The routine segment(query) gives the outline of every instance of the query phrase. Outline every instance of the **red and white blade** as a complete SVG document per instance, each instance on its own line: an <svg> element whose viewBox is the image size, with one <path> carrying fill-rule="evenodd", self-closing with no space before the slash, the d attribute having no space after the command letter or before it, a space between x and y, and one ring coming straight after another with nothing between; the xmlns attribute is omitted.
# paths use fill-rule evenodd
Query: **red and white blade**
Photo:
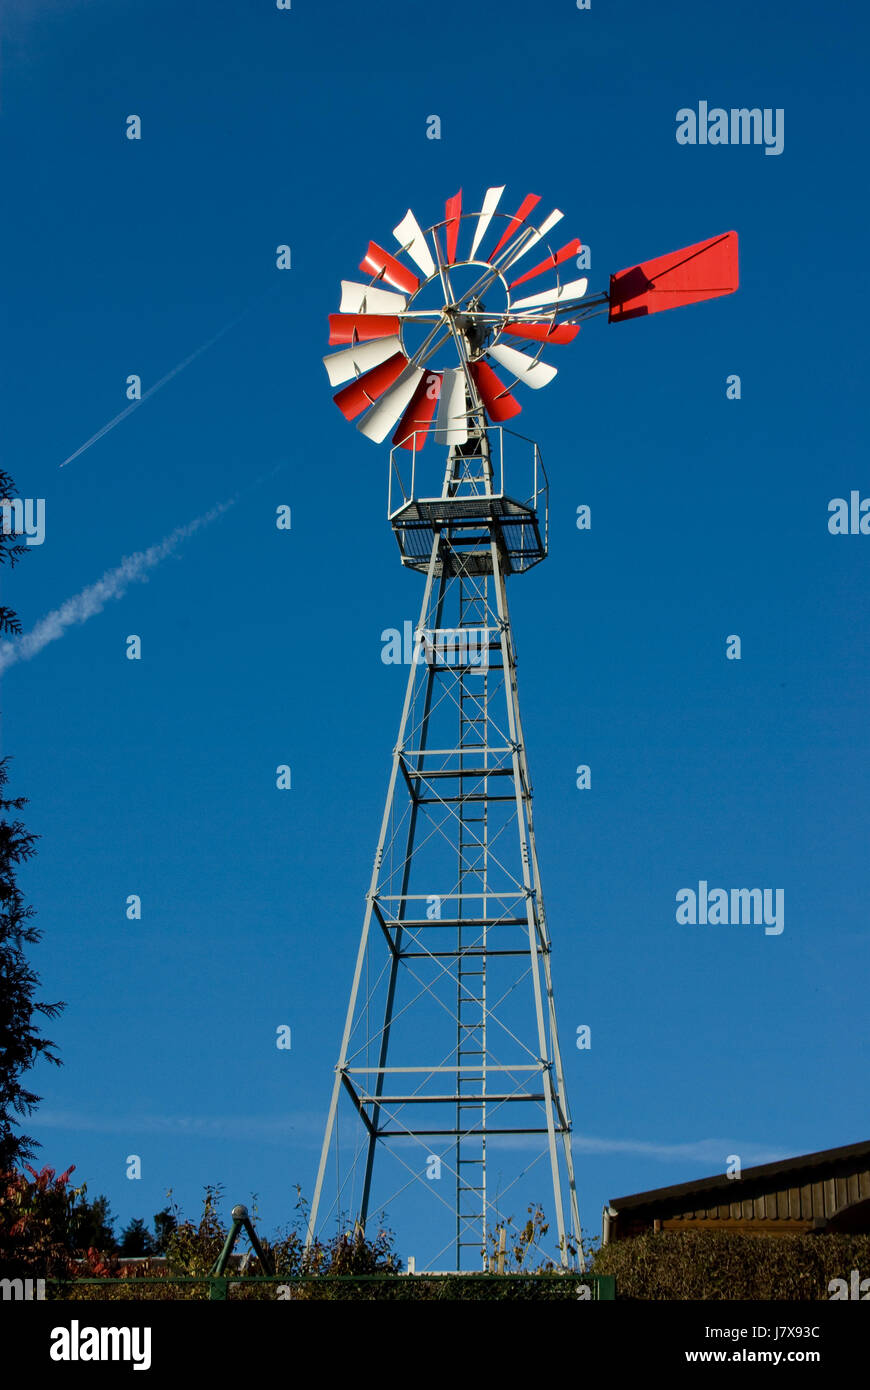
<svg viewBox="0 0 870 1390"><path fill-rule="evenodd" d="M557 373L557 369L542 362L529 358L525 353L503 344L496 344L488 350L487 354L521 381L534 389L539 389L549 383Z"/></svg>
<svg viewBox="0 0 870 1390"><path fill-rule="evenodd" d="M546 271L555 269L558 265L576 254L582 247L581 239L575 238L557 251L538 263L531 269L510 283L509 288L512 289Z"/></svg>
<svg viewBox="0 0 870 1390"><path fill-rule="evenodd" d="M405 295L354 282L341 281L342 294L340 308L342 313L396 314L405 309L408 302Z"/></svg>
<svg viewBox="0 0 870 1390"><path fill-rule="evenodd" d="M458 236L460 224L462 201L462 193L461 188L457 193L447 200L445 208L446 223L445 227L446 249L446 261L448 265L455 263Z"/></svg>
<svg viewBox="0 0 870 1390"><path fill-rule="evenodd" d="M499 241L487 260L492 263L500 251L511 239L526 220L530 213L540 200L540 195L528 194L523 200L518 210L509 221Z"/></svg>
<svg viewBox="0 0 870 1390"><path fill-rule="evenodd" d="M415 450L419 452L423 447L439 402L441 382L441 373L426 372L400 422L393 437L393 445L410 451Z"/></svg>
<svg viewBox="0 0 870 1390"><path fill-rule="evenodd" d="M394 229L394 235L404 250L421 270L427 278L435 274L436 268L423 232L410 208L402 220Z"/></svg>
<svg viewBox="0 0 870 1390"><path fill-rule="evenodd" d="M330 384L336 385L359 376L380 364L402 350L399 336L395 335L375 341L356 344L339 352L325 356L323 361L328 373Z"/></svg>
<svg viewBox="0 0 870 1390"><path fill-rule="evenodd" d="M378 244L371 241L359 268L382 279L407 294L414 294L419 287L419 281L416 275Z"/></svg>
<svg viewBox="0 0 870 1390"><path fill-rule="evenodd" d="M582 298L585 294L588 286L588 279L584 277L574 281L569 282L551 290L543 292L512 302L510 310L514 311L523 308L529 308Z"/></svg>
<svg viewBox="0 0 870 1390"><path fill-rule="evenodd" d="M402 353L398 353L340 390L333 398L347 419L352 420L365 411L394 383L407 365L407 360Z"/></svg>
<svg viewBox="0 0 870 1390"><path fill-rule="evenodd" d="M434 436L437 443L443 445L451 445L465 442L468 436L466 386L464 373L461 368L447 369L443 372Z"/></svg>
<svg viewBox="0 0 870 1390"><path fill-rule="evenodd" d="M522 257L542 240L547 234L565 215L556 208L522 245L513 253L507 259L500 269L504 271Z"/></svg>
<svg viewBox="0 0 870 1390"><path fill-rule="evenodd" d="M521 406L509 392L495 372L483 360L471 364L471 370L480 396L486 410L492 420L497 423L512 418L521 412Z"/></svg>
<svg viewBox="0 0 870 1390"><path fill-rule="evenodd" d="M329 314L330 335L329 339L330 345L349 344L367 341L398 334L400 326L398 317L366 314L340 314Z"/></svg>
<svg viewBox="0 0 870 1390"><path fill-rule="evenodd" d="M520 321L509 321L502 326L500 333L531 340L550 342L556 344L565 344L571 342L576 337L580 330L580 325L567 323L559 324L525 322Z"/></svg>
<svg viewBox="0 0 870 1390"><path fill-rule="evenodd" d="M412 398L424 373L420 367L408 365L384 393L373 407L358 424L359 431L375 442L381 443L395 426Z"/></svg>
<svg viewBox="0 0 870 1390"><path fill-rule="evenodd" d="M484 198L482 210L479 215L473 238L469 259L474 260L477 251L487 232L490 222L504 191L504 186L488 189Z"/></svg>

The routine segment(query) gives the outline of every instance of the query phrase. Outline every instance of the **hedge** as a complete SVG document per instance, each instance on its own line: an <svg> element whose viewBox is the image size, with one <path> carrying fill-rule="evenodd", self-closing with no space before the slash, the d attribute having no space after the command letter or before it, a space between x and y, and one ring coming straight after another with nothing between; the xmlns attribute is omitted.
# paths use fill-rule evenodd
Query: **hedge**
<svg viewBox="0 0 870 1390"><path fill-rule="evenodd" d="M578 1301L579 1297L613 1299L612 1281L602 1281L597 1288L587 1275L539 1274L418 1275L403 1277L397 1275L280 1277L226 1277L210 1279L180 1278L168 1274L115 1278L96 1278L67 1281L48 1281L47 1296L54 1301L185 1301L209 1299L277 1301L295 1300L389 1301L426 1301L561 1300Z"/></svg>
<svg viewBox="0 0 870 1390"><path fill-rule="evenodd" d="M708 1231L651 1233L610 1243L596 1253L592 1273L616 1276L617 1299L655 1300L830 1300L829 1282L837 1277L849 1283L851 1271L857 1269L861 1278L870 1278L870 1235L823 1234L774 1236Z"/></svg>

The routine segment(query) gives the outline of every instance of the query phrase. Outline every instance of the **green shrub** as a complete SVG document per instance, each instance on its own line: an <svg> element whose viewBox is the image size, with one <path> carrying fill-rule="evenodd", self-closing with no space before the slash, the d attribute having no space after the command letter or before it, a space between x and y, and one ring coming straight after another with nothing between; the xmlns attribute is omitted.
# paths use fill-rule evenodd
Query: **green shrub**
<svg viewBox="0 0 870 1390"><path fill-rule="evenodd" d="M857 1267L864 1277L870 1277L870 1235L853 1236L829 1234L773 1236L710 1231L664 1232L625 1239L603 1246L595 1257L592 1273L616 1276L617 1299L657 1300L829 1300L828 1282L835 1278L848 1278L851 1270Z"/></svg>

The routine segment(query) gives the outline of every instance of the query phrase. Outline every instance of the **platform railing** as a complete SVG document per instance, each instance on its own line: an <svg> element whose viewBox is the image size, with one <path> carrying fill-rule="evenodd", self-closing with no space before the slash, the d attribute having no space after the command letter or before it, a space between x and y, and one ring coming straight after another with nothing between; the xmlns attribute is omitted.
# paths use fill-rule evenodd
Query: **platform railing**
<svg viewBox="0 0 870 1390"><path fill-rule="evenodd" d="M536 514L543 505L546 514L548 481L538 445L534 440L494 424L487 429L492 470L492 496L500 498L508 497ZM388 480L388 518L392 521L410 503L416 501L436 501L441 497L444 463L443 445L435 445L434 426L425 431L417 429L409 437L412 447L406 450L401 443L391 449ZM424 446L417 448L417 439L425 433ZM506 449L508 471L506 491ZM525 466L525 482L520 481ZM463 493L463 499L471 494Z"/></svg>

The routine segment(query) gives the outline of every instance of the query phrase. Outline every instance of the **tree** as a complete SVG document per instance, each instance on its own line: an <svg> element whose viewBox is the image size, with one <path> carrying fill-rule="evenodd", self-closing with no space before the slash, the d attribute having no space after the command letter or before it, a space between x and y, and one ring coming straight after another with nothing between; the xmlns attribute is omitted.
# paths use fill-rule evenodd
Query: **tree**
<svg viewBox="0 0 870 1390"><path fill-rule="evenodd" d="M2 793L8 782L8 758L0 759L0 1054L3 1064L0 1076L0 1173L11 1172L15 1165L30 1157L39 1146L33 1138L20 1132L17 1116L29 1116L41 1098L23 1084L22 1077L41 1058L60 1066L54 1043L40 1035L37 1013L54 1019L65 1004L36 1002L34 996L40 980L28 963L24 948L36 944L43 934L29 923L35 911L25 901L16 879L18 868L33 856L37 837L28 831L16 814L27 804L25 797L7 798ZM16 564L27 547L0 528L0 563ZM15 612L0 605L0 633L16 635L22 630ZM0 469L0 498L7 498L16 491L10 476Z"/></svg>
<svg viewBox="0 0 870 1390"><path fill-rule="evenodd" d="M37 1013L54 1019L64 1007L64 1002L46 1003L34 1000L39 978L27 962L24 946L36 944L43 934L28 923L34 911L25 901L16 881L17 867L32 857L37 836L27 831L20 819L9 816L26 805L26 798L8 799L1 794L8 781L8 758L0 760L0 1053L4 1063L0 1079L0 1172L10 1172L22 1160L32 1157L38 1144L31 1136L18 1132L18 1116L29 1115L41 1098L22 1083L22 1078L41 1057L55 1065L61 1065L52 1041L40 1035Z"/></svg>
<svg viewBox="0 0 870 1390"><path fill-rule="evenodd" d="M122 1232L118 1249L121 1255L136 1257L161 1256L165 1254L173 1235L178 1227L178 1219L172 1209L168 1207L155 1214L153 1220L153 1234L148 1228L143 1218L134 1218Z"/></svg>
<svg viewBox="0 0 870 1390"><path fill-rule="evenodd" d="M393 1233L380 1225L372 1239L351 1222L328 1238L315 1240L310 1248L306 1248L305 1235L308 1222L308 1206L298 1187L294 1221L272 1240L259 1236L264 1251L271 1260L276 1276L398 1274L402 1263L393 1250ZM181 1218L170 1238L166 1252L168 1263L173 1274L202 1278L207 1275L224 1246L228 1229L219 1212L224 1190L219 1184L205 1187L202 1215L198 1223ZM180 1219L181 1212L174 1206L173 1211Z"/></svg>
<svg viewBox="0 0 870 1390"><path fill-rule="evenodd" d="M0 564L8 562L12 568L28 550L28 546L17 539L16 533L7 533L3 528L0 532ZM21 631L21 625L17 615L13 610L0 605L0 633L6 633L17 636ZM10 475L0 468L0 499L7 500L17 491Z"/></svg>
<svg viewBox="0 0 870 1390"><path fill-rule="evenodd" d="M177 1227L177 1219L173 1212L170 1208L164 1208L153 1217L154 1232L153 1240L154 1248L154 1254L159 1255L165 1254L172 1235Z"/></svg>
<svg viewBox="0 0 870 1390"><path fill-rule="evenodd" d="M0 1176L0 1267L4 1276L15 1277L32 1273L40 1277L55 1278L70 1277L75 1271L75 1252L70 1236L73 1208L80 1191L68 1185L74 1165L58 1176L52 1168L45 1167L38 1173L24 1163L30 1178L23 1172L10 1172Z"/></svg>
<svg viewBox="0 0 870 1390"><path fill-rule="evenodd" d="M549 1223L540 1204L534 1203L527 1206L528 1220L519 1227L510 1216L497 1225L495 1230L487 1229L486 1245L483 1251L490 1272L521 1273L541 1273L556 1272L561 1265L561 1241L557 1247L558 1265L546 1252L543 1244L549 1230ZM574 1259L579 1251L573 1239L566 1235L564 1241L570 1260ZM593 1256L596 1242L582 1240L584 1253L588 1260Z"/></svg>
<svg viewBox="0 0 870 1390"><path fill-rule="evenodd" d="M155 1251L155 1241L142 1218L134 1218L122 1232L119 1247L120 1254L132 1257L141 1257L153 1255Z"/></svg>
<svg viewBox="0 0 870 1390"><path fill-rule="evenodd" d="M77 1249L84 1250L94 1249L103 1254L112 1254L117 1248L113 1226L114 1221L106 1195L97 1196L92 1202L88 1202L86 1196L86 1186L83 1186L71 1214L71 1225L70 1236L72 1245Z"/></svg>
<svg viewBox="0 0 870 1390"><path fill-rule="evenodd" d="M205 1185L202 1215L198 1223L185 1219L178 1222L169 1240L166 1252L167 1259L173 1272L194 1277L206 1276L222 1250L227 1234L227 1228L221 1218L218 1209L224 1192L221 1184Z"/></svg>
<svg viewBox="0 0 870 1390"><path fill-rule="evenodd" d="M104 1195L88 1202L86 1184L74 1188L69 1182L74 1165L58 1176L52 1168L44 1167L39 1173L25 1163L21 1172L10 1172L0 1176L0 1269L5 1277L33 1273L40 1277L65 1278L85 1274L110 1274L116 1246L108 1200Z"/></svg>

